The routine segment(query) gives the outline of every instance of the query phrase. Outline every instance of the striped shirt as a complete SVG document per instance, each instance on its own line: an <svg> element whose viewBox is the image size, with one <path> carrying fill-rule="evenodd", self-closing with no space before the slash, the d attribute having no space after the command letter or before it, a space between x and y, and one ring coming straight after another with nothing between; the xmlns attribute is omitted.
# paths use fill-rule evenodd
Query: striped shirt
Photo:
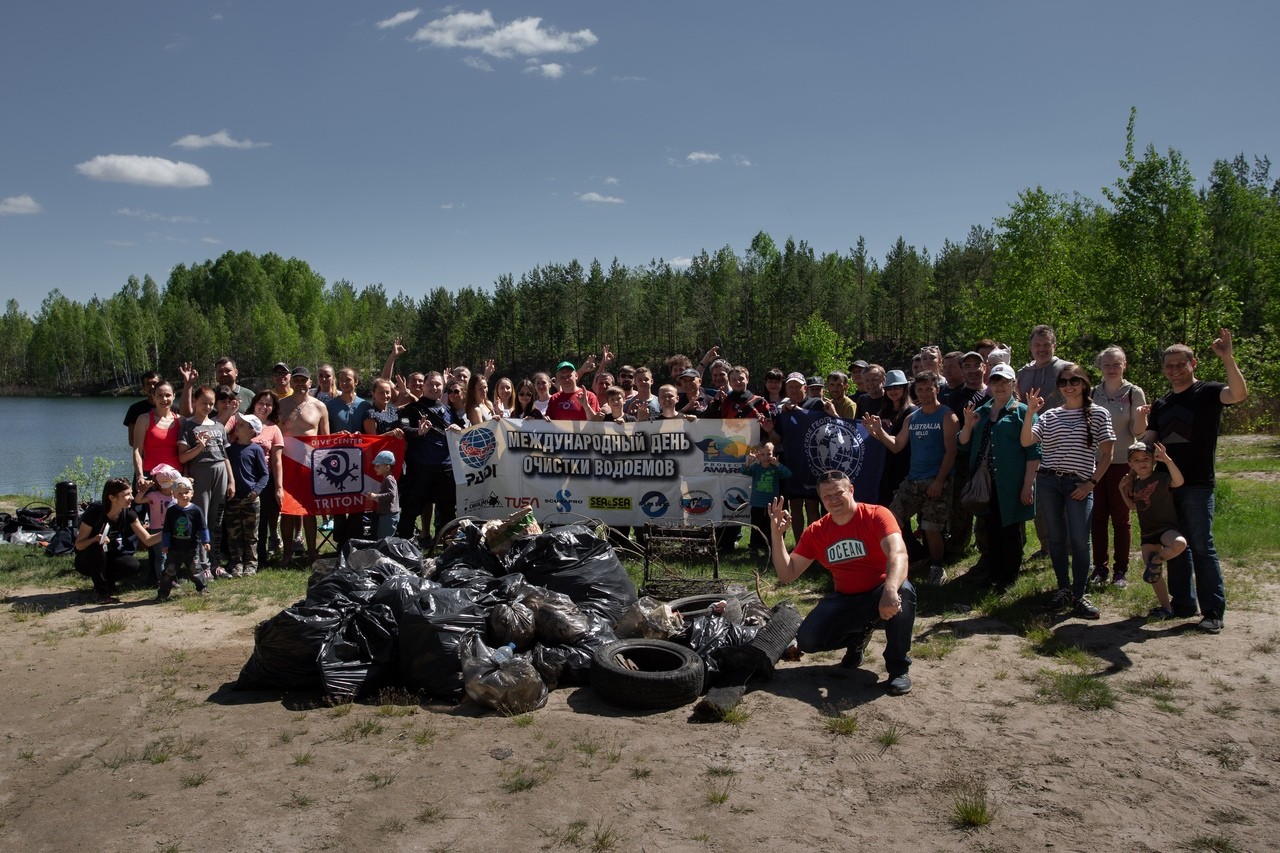
<svg viewBox="0 0 1280 853"><path fill-rule="evenodd" d="M1082 407L1074 408L1055 407L1044 411L1037 416L1032 428L1033 433L1041 443L1042 453L1041 468L1060 473L1074 474L1083 479L1091 478L1096 467L1098 446L1102 441L1115 441L1110 414L1104 407L1095 405L1090 408L1092 444L1088 444Z"/></svg>

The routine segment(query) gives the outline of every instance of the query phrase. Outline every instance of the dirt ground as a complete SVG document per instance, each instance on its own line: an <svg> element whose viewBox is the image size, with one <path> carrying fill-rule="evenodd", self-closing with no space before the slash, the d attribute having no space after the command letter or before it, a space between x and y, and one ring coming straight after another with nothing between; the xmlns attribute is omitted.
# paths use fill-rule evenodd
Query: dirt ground
<svg viewBox="0 0 1280 853"><path fill-rule="evenodd" d="M241 616L140 602L102 609L80 593L19 589L0 609L0 732L0 848L12 850L514 850L551 849L679 851L850 850L869 844L889 850L1277 850L1275 814L1280 813L1280 696L1273 680L1280 638L1273 586L1246 610L1229 610L1227 631L1207 637L1183 621L1155 626L1105 613L1098 624L1069 620L1055 625L1056 640L1091 653L1084 666L1117 694L1114 709L1088 710L1040 696L1049 674L1082 672L1069 658L1032 654L1030 642L992 619L959 617L917 623L920 641L948 633L960 638L944 657L916 658L914 693L898 699L883 695L882 636L873 643L862 671L841 670L834 656L805 657L747 694L738 723L694 724L688 708L658 713L621 712L601 703L589 688L560 689L534 714L507 718L472 707L421 706L413 702L322 707L311 697L234 692L228 687L251 652L253 627L277 608ZM965 797L986 797L989 825L964 829L952 824L953 808ZM856 730L835 734L832 716L856 719Z"/></svg>

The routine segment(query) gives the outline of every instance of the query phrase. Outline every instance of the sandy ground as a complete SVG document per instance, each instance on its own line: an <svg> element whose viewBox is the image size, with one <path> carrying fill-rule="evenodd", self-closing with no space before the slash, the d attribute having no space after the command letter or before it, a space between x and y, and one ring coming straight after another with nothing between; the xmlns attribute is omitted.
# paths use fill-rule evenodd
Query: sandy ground
<svg viewBox="0 0 1280 853"><path fill-rule="evenodd" d="M1087 666L1118 695L1115 709L1088 710L1039 697L1047 672L1077 672L1069 661L1031 653L1030 643L991 619L956 617L917 624L920 639L951 633L960 638L944 658L916 659L914 693L897 699L882 694L882 636L873 643L864 669L850 672L823 655L780 666L777 676L747 695L739 724L692 723L688 709L646 714L612 710L586 688L560 689L534 714L510 719L477 708L400 704L318 707L313 697L237 693L227 689L251 651L253 626L275 609L242 616L141 603L103 609L76 593L21 589L0 608L0 733L0 848L12 850L514 850L551 849L685 851L890 849L895 850L1274 850L1280 793L1277 673L1280 627L1270 586L1249 611L1229 610L1227 631L1211 638L1178 621L1156 627L1106 614L1100 623L1059 622L1055 638L1091 652ZM957 828L950 818L958 796L983 792L994 820L983 828ZM827 724L833 714L857 719L857 731L835 735Z"/></svg>

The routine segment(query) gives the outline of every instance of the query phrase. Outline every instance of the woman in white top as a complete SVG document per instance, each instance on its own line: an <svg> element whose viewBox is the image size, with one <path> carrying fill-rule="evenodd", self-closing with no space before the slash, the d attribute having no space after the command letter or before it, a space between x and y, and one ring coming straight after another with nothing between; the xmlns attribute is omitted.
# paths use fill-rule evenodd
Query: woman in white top
<svg viewBox="0 0 1280 853"><path fill-rule="evenodd" d="M1108 410L1115 435L1112 462L1094 492L1092 523L1093 583L1100 585L1106 584L1108 576L1108 547L1112 540L1108 527L1114 528L1114 539L1112 584L1119 588L1127 586L1126 578L1131 544L1131 512L1121 496L1119 484L1128 470L1127 453L1129 446L1142 438L1146 430L1145 395L1143 389L1125 380L1127 358L1123 348L1114 345L1103 349L1094 362L1102 374L1102 382L1092 390L1092 399L1095 404Z"/></svg>
<svg viewBox="0 0 1280 853"><path fill-rule="evenodd" d="M488 400L488 384L486 378L481 374L472 374L466 385L465 409L469 423L473 426L498 417L495 410Z"/></svg>
<svg viewBox="0 0 1280 853"><path fill-rule="evenodd" d="M1078 365L1067 363L1058 375L1056 390L1062 394L1063 405L1043 411L1045 401L1040 388L1031 388L1026 401L1028 416L1022 425L1021 442L1026 448L1040 442L1043 456L1036 481L1037 498L1043 512L1050 556L1059 588L1050 601L1054 609L1073 608L1073 616L1097 620L1099 612L1086 595L1090 564L1089 540L1094 490L1111 462L1114 439L1110 416L1106 409L1092 404L1090 382L1086 371Z"/></svg>

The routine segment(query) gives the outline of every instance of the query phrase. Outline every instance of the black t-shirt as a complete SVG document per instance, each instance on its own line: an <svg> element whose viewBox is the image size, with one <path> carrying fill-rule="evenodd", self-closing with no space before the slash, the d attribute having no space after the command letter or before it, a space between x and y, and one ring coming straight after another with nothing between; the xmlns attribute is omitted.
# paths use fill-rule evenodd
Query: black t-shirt
<svg viewBox="0 0 1280 853"><path fill-rule="evenodd" d="M108 534L108 551L119 551L123 550L124 537L130 532L133 524L139 519L133 507L126 507L115 520L108 519L103 504L99 502L91 502L81 516L80 520L82 524L88 525L95 534L100 534L105 523Z"/></svg>
<svg viewBox="0 0 1280 853"><path fill-rule="evenodd" d="M1181 392L1171 392L1153 403L1148 420L1148 429L1156 432L1160 442L1164 444L1170 457L1182 472L1187 486L1212 486L1216 483L1214 465L1222 411L1225 405L1221 400L1222 389L1228 386L1218 382L1195 381L1189 388Z"/></svg>
<svg viewBox="0 0 1280 853"><path fill-rule="evenodd" d="M153 405L150 400L144 398L131 404L124 418L123 425L131 429L138 418L145 416L153 409Z"/></svg>

